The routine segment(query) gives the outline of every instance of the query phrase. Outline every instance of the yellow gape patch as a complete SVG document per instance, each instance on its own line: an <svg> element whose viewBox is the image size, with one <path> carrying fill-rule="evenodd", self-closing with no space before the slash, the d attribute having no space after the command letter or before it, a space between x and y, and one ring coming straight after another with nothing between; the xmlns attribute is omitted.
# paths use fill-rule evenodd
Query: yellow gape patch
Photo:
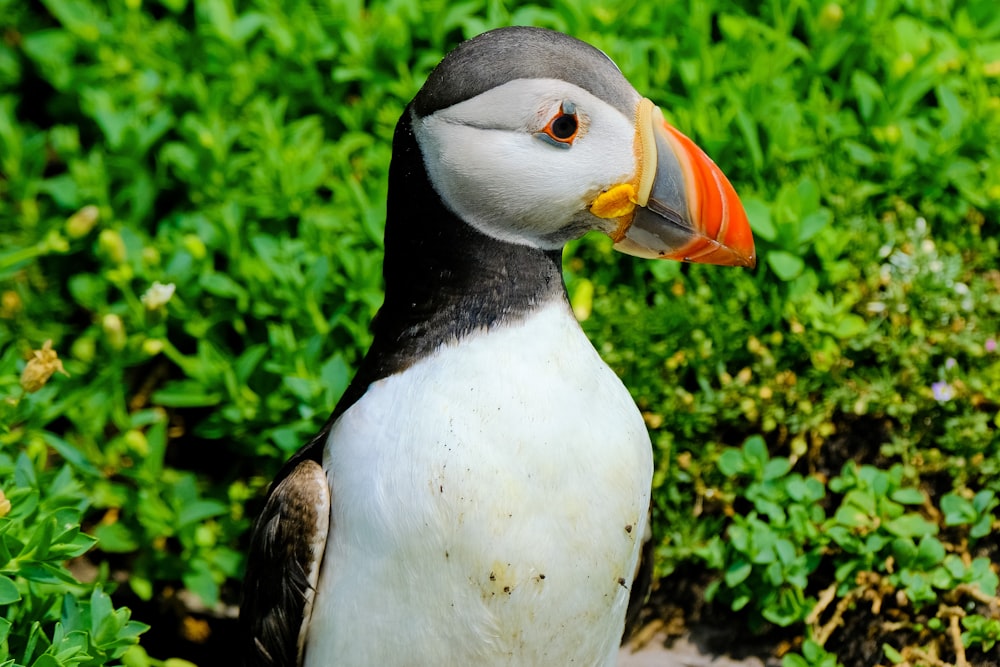
<svg viewBox="0 0 1000 667"><path fill-rule="evenodd" d="M636 194L634 186L629 183L621 183L600 194L592 203L590 209L593 215L606 219L617 218L631 214L636 206Z"/></svg>
<svg viewBox="0 0 1000 667"><path fill-rule="evenodd" d="M629 183L623 183L614 186L599 195L591 204L590 210L593 215L606 219L617 219L617 226L614 232L608 234L616 244L623 239L631 224L635 208L637 204L635 187Z"/></svg>

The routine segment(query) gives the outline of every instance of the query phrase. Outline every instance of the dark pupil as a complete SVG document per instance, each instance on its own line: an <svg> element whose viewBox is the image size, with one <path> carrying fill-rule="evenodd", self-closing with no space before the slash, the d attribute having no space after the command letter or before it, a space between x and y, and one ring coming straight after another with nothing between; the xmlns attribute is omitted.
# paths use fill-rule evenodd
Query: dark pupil
<svg viewBox="0 0 1000 667"><path fill-rule="evenodd" d="M564 114L553 120L551 127L552 134L559 139L567 139L573 136L577 128L577 120L574 115Z"/></svg>

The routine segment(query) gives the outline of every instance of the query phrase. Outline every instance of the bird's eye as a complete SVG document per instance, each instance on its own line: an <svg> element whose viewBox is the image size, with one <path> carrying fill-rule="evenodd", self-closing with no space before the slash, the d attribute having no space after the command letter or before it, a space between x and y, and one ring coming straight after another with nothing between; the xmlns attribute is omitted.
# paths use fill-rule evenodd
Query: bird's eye
<svg viewBox="0 0 1000 667"><path fill-rule="evenodd" d="M553 145L563 148L569 148L577 136L579 129L579 122L574 104L567 101L562 104L559 111L540 132L534 134L539 138Z"/></svg>

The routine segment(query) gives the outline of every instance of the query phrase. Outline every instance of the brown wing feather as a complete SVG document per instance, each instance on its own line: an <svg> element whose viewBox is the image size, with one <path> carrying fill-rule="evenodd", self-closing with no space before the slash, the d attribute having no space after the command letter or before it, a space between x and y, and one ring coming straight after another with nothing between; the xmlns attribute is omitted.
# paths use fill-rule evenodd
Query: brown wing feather
<svg viewBox="0 0 1000 667"><path fill-rule="evenodd" d="M263 510L254 525L240 614L242 660L245 667L301 667L308 621L310 617L323 554L329 533L330 491L327 478L320 464L313 459L295 457L289 463L290 469L273 487Z"/></svg>

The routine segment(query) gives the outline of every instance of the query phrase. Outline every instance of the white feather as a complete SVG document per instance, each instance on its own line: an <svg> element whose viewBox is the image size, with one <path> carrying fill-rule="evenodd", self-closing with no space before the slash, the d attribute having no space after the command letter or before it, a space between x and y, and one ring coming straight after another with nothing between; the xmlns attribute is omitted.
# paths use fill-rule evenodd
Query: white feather
<svg viewBox="0 0 1000 667"><path fill-rule="evenodd" d="M614 229L615 224L589 215L588 206L599 193L613 186L634 179L637 166L634 151L635 121L594 95L568 82L552 79L514 80L423 118L415 119L414 130L424 154L424 161L433 186L451 211L484 233L506 241L542 247L559 247L567 238L546 244L546 238L566 228L572 221L585 219L589 227ZM580 124L578 137L569 148L552 145L534 136L557 114L564 101L574 104Z"/></svg>
<svg viewBox="0 0 1000 667"><path fill-rule="evenodd" d="M522 322L474 334L445 347L401 373L377 382L342 416L331 432L324 459L332 490L331 534L316 598L305 661L306 667L419 665L438 666L612 665L615 660L648 508L652 466L650 442L642 419L624 386L599 357L563 302L544 306Z"/></svg>

